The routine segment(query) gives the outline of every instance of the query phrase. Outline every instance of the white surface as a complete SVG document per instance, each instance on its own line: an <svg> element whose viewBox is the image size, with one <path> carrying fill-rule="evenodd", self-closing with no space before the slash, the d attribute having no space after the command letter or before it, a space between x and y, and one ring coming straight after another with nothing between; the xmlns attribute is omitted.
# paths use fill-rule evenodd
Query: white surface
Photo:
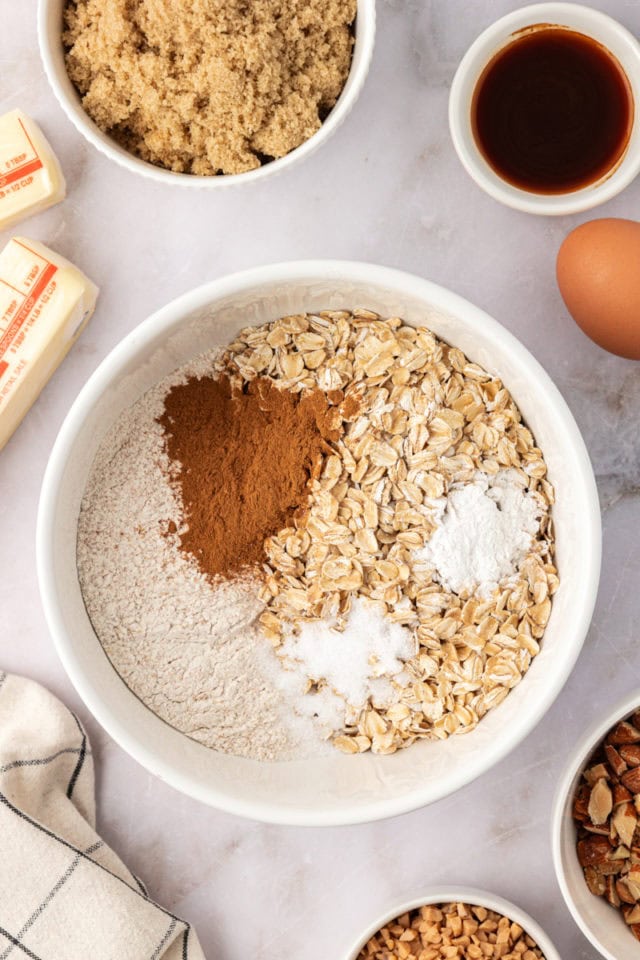
<svg viewBox="0 0 640 960"><path fill-rule="evenodd" d="M586 885L576 850L576 824L572 817L573 799L584 769L589 763L589 758L611 728L639 708L640 694L636 692L599 718L574 750L560 779L552 814L552 849L557 878L569 909L585 934L608 960L638 960L638 942L631 936L620 911L612 909L604 898L593 898Z"/></svg>
<svg viewBox="0 0 640 960"><path fill-rule="evenodd" d="M480 775L522 740L554 700L578 656L590 621L600 565L600 518L594 479L582 438L561 396L535 359L509 332L476 307L433 283L384 267L349 262L305 261L253 269L211 282L169 304L122 341L97 370L79 396L61 430L45 476L37 531L39 577L47 622L69 676L92 712L116 741L153 772L188 793L231 812L284 824L338 825L388 817L437 800ZM284 315L363 304L383 315L401 315L410 324L423 323L491 372L499 372L544 452L555 494L554 519L560 588L554 599L542 649L520 686L471 733L442 742L418 744L391 757L340 755L273 766L214 753L171 729L142 706L115 675L97 641L83 603L76 570L76 532L80 503L91 463L104 434L134 399L197 354L230 341L241 324L258 324Z"/></svg>
<svg viewBox="0 0 640 960"><path fill-rule="evenodd" d="M92 736L98 768L99 828L156 896L194 923L210 960L281 960L283 954L314 960L338 960L373 917L430 884L464 882L502 893L541 921L564 958L594 960L598 956L571 920L554 877L549 836L550 809L558 776L571 749L597 715L640 686L637 629L640 509L638 415L640 403L640 367L599 351L568 319L554 282L554 257L565 234L589 215L546 220L514 211L493 202L470 179L457 161L447 130L447 92L459 58L480 30L518 4L507 0L380 0L378 37L370 76L349 120L319 153L287 174L257 186L210 195L169 190L120 170L88 146L66 119L47 86L37 54L34 0L3 0L1 110L20 105L40 122L60 157L70 187L67 201L21 226L21 232L49 243L73 260L103 287L95 318L0 458L2 551L0 663L42 681L80 713ZM429 277L476 301L515 333L551 373L570 404L585 435L599 479L604 515L604 567L595 619L583 653L563 693L533 734L495 769L445 802L394 820L365 826L329 829L287 829L258 825L220 814L182 796L149 775L99 731L68 683L46 632L35 580L35 524L37 497L48 453L64 416L82 383L114 344L149 312L197 283L245 266L304 256L334 256L376 260ZM640 183L636 182L596 215L640 217ZM600 0L599 6L640 35L638 0Z"/></svg>
<svg viewBox="0 0 640 960"><path fill-rule="evenodd" d="M357 0L357 29L350 72L339 99L327 120L314 135L288 154L254 170L239 174L216 177L185 175L157 167L130 154L96 125L83 110L78 95L65 70L63 50L60 40L60 25L66 0L38 0L38 36L45 71L61 106L78 131L99 150L130 171L167 185L218 191L237 184L247 185L262 181L290 168L316 151L343 123L361 92L370 65L375 35L375 0Z"/></svg>
<svg viewBox="0 0 640 960"><path fill-rule="evenodd" d="M640 170L640 44L634 35L614 19L593 8L578 4L550 2L522 7L489 26L477 39L463 57L452 84L449 108L449 123L456 150L467 171L490 196L516 209L535 214L556 216L588 210L613 198L632 182ZM471 103L478 79L486 65L499 50L511 42L514 34L534 24L561 25L590 36L603 45L615 56L626 74L632 90L634 120L628 146L617 165L597 181L580 190L558 195L535 195L510 184L498 176L477 147L471 125Z"/></svg>

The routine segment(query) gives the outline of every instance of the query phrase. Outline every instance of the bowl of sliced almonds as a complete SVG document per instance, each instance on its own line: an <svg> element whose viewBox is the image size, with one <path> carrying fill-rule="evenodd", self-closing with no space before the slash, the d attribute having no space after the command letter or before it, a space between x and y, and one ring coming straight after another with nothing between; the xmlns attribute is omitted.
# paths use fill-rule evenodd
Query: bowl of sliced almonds
<svg viewBox="0 0 640 960"><path fill-rule="evenodd" d="M598 721L573 753L562 778L555 801L552 824L554 866L567 906L584 934L603 955L611 960L631 960L638 956L640 933L640 696L635 693Z"/></svg>

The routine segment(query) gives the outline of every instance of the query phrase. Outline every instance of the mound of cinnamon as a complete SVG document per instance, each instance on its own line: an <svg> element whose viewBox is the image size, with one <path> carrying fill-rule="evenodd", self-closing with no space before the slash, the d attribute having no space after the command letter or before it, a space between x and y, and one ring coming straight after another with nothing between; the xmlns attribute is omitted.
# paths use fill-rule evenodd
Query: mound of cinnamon
<svg viewBox="0 0 640 960"><path fill-rule="evenodd" d="M175 467L175 479L180 489L187 528L181 535L181 548L195 559L203 573L211 578L233 576L263 564L265 539L304 517L308 505L310 480L319 474L324 454L330 451L329 442L339 439L342 419L320 389L303 395L277 388L269 378L259 377L241 387L234 386L226 375L217 379L193 377L169 390L160 422L165 430L168 455Z"/></svg>

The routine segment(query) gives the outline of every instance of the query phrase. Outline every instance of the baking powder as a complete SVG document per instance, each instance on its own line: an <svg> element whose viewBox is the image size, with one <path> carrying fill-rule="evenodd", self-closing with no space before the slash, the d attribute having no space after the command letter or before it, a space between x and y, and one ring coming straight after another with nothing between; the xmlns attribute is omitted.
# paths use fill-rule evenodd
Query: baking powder
<svg viewBox="0 0 640 960"><path fill-rule="evenodd" d="M447 498L439 501L440 524L426 545L414 554L415 560L435 569L434 577L448 590L458 594L475 592L484 597L489 597L502 581L516 573L520 562L525 558L539 529L539 521L543 511L536 494L526 491L526 479L513 469L505 469L492 476L478 473L472 482L450 489Z"/></svg>

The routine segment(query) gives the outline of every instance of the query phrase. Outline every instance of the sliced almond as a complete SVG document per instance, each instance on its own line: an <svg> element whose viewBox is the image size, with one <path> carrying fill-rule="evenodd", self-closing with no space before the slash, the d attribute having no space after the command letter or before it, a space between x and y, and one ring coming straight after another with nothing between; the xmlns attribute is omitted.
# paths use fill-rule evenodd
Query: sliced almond
<svg viewBox="0 0 640 960"><path fill-rule="evenodd" d="M629 848L621 844L616 849L611 852L610 859L613 860L622 860L629 859L631 855L631 852Z"/></svg>
<svg viewBox="0 0 640 960"><path fill-rule="evenodd" d="M631 867L631 868L624 878L626 884L630 894L636 902L640 900L640 864Z"/></svg>
<svg viewBox="0 0 640 960"><path fill-rule="evenodd" d="M591 836L579 841L577 847L579 861L582 867L597 865L601 865L607 862L612 848L608 839L598 836Z"/></svg>
<svg viewBox="0 0 640 960"><path fill-rule="evenodd" d="M632 907L624 907L622 911L626 923L630 925L636 923L640 923L640 903Z"/></svg>
<svg viewBox="0 0 640 960"><path fill-rule="evenodd" d="M606 888L605 895L607 899L614 907L618 908L622 905L616 887L616 876L608 876L606 879Z"/></svg>
<svg viewBox="0 0 640 960"><path fill-rule="evenodd" d="M619 838L622 844L631 847L638 819L634 805L629 802L618 805L613 814L611 823L616 834Z"/></svg>
<svg viewBox="0 0 640 960"><path fill-rule="evenodd" d="M597 780L591 791L588 807L589 816L593 824L597 826L604 824L611 813L613 806L613 799L611 790L606 780L603 778Z"/></svg>
<svg viewBox="0 0 640 960"><path fill-rule="evenodd" d="M630 744L640 742L640 730L628 721L622 721L617 726L607 737L607 741L614 745Z"/></svg>
<svg viewBox="0 0 640 960"><path fill-rule="evenodd" d="M631 767L621 778L621 783L634 795L640 793L640 767Z"/></svg>
<svg viewBox="0 0 640 960"><path fill-rule="evenodd" d="M621 746L619 752L622 759L631 767L635 767L640 766L640 744L628 744Z"/></svg>
<svg viewBox="0 0 640 960"><path fill-rule="evenodd" d="M618 750L611 744L606 744L604 748L607 761L614 775L620 777L627 769L627 765Z"/></svg>
<svg viewBox="0 0 640 960"><path fill-rule="evenodd" d="M610 775L606 765L603 763L598 763L584 772L584 778L589 784L594 785L599 779L608 779Z"/></svg>
<svg viewBox="0 0 640 960"><path fill-rule="evenodd" d="M602 836L609 837L611 833L611 828L608 821L601 825L595 825L588 819L583 822L584 829L589 833Z"/></svg>
<svg viewBox="0 0 640 960"><path fill-rule="evenodd" d="M628 904L635 905L636 901L630 891L625 879L618 879L615 885L616 893L622 902Z"/></svg>
<svg viewBox="0 0 640 960"><path fill-rule="evenodd" d="M614 807L622 803L633 800L633 796L627 788L620 783L618 783L613 785L613 799Z"/></svg>
<svg viewBox="0 0 640 960"><path fill-rule="evenodd" d="M586 784L582 784L577 791L575 796L573 806L573 819L580 821L584 821L588 819L588 808L590 792Z"/></svg>
<svg viewBox="0 0 640 960"><path fill-rule="evenodd" d="M592 866L584 868L584 875L589 890L593 895L600 896L605 896L607 889L607 885L608 879L600 871L598 867Z"/></svg>

